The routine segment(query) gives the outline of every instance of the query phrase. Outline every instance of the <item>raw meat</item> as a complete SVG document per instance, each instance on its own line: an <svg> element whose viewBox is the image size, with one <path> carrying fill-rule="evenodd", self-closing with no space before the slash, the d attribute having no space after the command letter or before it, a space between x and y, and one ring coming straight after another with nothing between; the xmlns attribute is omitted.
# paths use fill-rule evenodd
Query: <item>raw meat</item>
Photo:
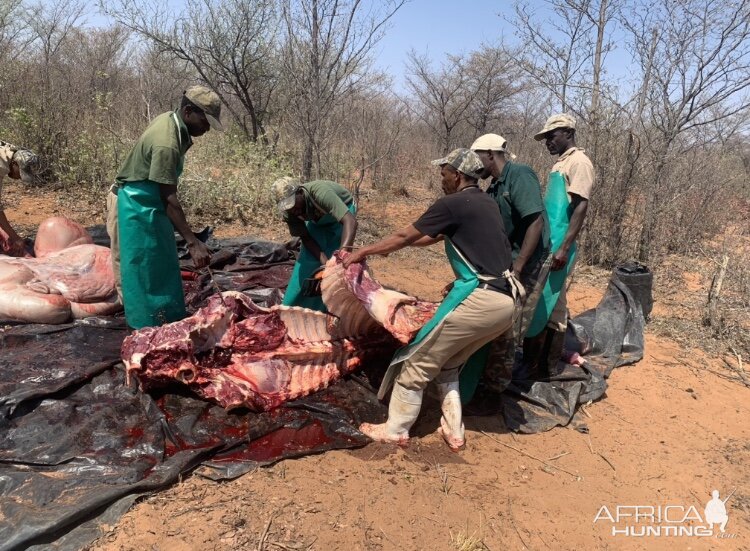
<svg viewBox="0 0 750 551"><path fill-rule="evenodd" d="M324 302L329 312L338 317L347 325L358 328L373 327L373 320L388 331L403 344L409 343L421 328L434 314L438 307L437 303L423 301L396 291L386 289L373 279L365 262L353 264L344 270L342 261L348 253L338 250L326 264L322 277L321 289Z"/></svg>
<svg viewBox="0 0 750 551"><path fill-rule="evenodd" d="M78 245L93 244L93 240L84 227L77 223L64 217L53 217L45 220L39 226L34 244L34 253L36 257L43 257L55 252Z"/></svg>
<svg viewBox="0 0 750 551"><path fill-rule="evenodd" d="M44 256L40 258L14 258L0 255L0 319L32 323L64 323L73 318L113 314L121 309L115 290L109 249L91 244L74 245L81 242L90 242L91 238L80 225L60 217L43 221L39 229L36 250ZM73 246L56 250L67 243Z"/></svg>
<svg viewBox="0 0 750 551"><path fill-rule="evenodd" d="M390 356L398 345L389 334L378 327L369 328L367 333L352 333L333 316L303 308L276 306L268 309L258 306L242 293L230 291L210 297L207 305L188 318L156 328L151 327L136 331L124 340L121 353L129 376L136 376L144 389L177 381L182 382L202 397L213 400L228 409L242 407L263 411L277 407L283 403L321 390L336 380L358 368L365 359Z"/></svg>
<svg viewBox="0 0 750 551"><path fill-rule="evenodd" d="M114 276L111 266L110 249L101 246L89 244L79 245L49 253L44 258L34 258L16 259L9 262L23 265L36 276L35 282L26 285L42 293L55 293L60 294L70 301L86 303L97 302L112 296L115 292Z"/></svg>
<svg viewBox="0 0 750 551"><path fill-rule="evenodd" d="M60 295L38 293L27 287L26 283L34 279L34 274L24 266L7 262L11 257L0 256L0 319L34 323L46 323L55 324L67 322L71 317L71 307L70 302Z"/></svg>

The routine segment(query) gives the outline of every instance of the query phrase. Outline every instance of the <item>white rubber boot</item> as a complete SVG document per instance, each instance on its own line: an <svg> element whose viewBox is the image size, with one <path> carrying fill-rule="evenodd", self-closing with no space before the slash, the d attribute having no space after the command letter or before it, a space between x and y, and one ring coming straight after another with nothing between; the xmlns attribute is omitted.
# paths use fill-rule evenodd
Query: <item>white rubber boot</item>
<svg viewBox="0 0 750 551"><path fill-rule="evenodd" d="M423 390L414 391L405 388L396 382L393 386L389 407L388 420L382 424L376 424L364 423L360 425L359 430L375 441L396 443L400 445L407 445L409 438L409 430L416 420L421 409Z"/></svg>
<svg viewBox="0 0 750 551"><path fill-rule="evenodd" d="M458 381L443 383L437 384L440 396L442 414L440 431L444 440L453 451L457 451L461 449L465 446L465 434L464 425L462 421L462 409Z"/></svg>

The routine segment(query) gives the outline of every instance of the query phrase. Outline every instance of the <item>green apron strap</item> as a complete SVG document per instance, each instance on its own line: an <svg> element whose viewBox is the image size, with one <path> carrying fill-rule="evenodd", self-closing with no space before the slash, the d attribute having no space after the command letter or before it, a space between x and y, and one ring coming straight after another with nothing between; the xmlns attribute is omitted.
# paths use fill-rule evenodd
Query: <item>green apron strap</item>
<svg viewBox="0 0 750 551"><path fill-rule="evenodd" d="M565 184L564 176L556 171L550 174L545 200L545 206L549 219L551 234L551 249L553 253L560 247L567 233L572 213L572 208ZM526 337L533 337L539 334L544 329L555 306L568 275L574 264L576 252L575 243L571 248L566 266L560 270L550 272L527 333Z"/></svg>

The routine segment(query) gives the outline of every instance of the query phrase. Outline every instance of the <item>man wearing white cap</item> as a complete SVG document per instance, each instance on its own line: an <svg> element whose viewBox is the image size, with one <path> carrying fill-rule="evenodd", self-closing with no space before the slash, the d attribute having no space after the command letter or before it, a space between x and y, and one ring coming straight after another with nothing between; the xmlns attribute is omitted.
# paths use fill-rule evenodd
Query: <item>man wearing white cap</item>
<svg viewBox="0 0 750 551"><path fill-rule="evenodd" d="M485 344L511 328L520 284L511 273L511 252L497 205L478 187L477 178L483 166L476 154L468 149L457 149L432 164L441 167L441 182L445 196L439 199L412 224L378 242L355 251L344 259L344 266L363 260L369 255L390 253L408 246L425 246L442 240L456 279L432 319L425 324L410 344L397 352L381 386L379 397L383 397L393 383L387 422L380 424L362 424L359 429L374 440L403 444L409 440L409 431L420 411L424 389L435 379L439 391L442 414L440 432L451 449L458 450L465 444L459 389L459 372L468 358ZM497 238L486 240L487 234Z"/></svg>
<svg viewBox="0 0 750 551"><path fill-rule="evenodd" d="M540 184L537 176L531 167L506 159L507 141L500 135L491 133L480 136L470 148L476 152L484 167L479 177L492 179L487 192L496 202L500 210L507 235L511 245L513 260L513 271L524 287L526 293L522 311L513 330L493 341L489 349L484 372L484 381L488 390L502 393L510 380L513 369L516 345L521 343L532 318L549 270L550 230L542 197ZM471 367L470 363L463 377L468 377Z"/></svg>
<svg viewBox="0 0 750 551"><path fill-rule="evenodd" d="M107 230L112 242L112 260L116 284L124 305L127 324L134 329L177 321L186 315L180 268L174 234L175 229L185 239L195 267L201 268L209 264L210 254L206 246L192 233L177 195L177 187L188 149L192 146L192 138L203 135L212 128L219 131L223 130L220 120L221 102L218 94L203 86L192 86L183 93L180 109L158 115L142 134L126 158L108 195L107 202L108 211Z"/></svg>
<svg viewBox="0 0 750 551"><path fill-rule="evenodd" d="M318 287L314 287L321 280L314 280L314 275L327 261L335 250L352 248L357 228L356 207L352 194L337 182L320 180L302 184L292 177L284 177L272 183L272 192L278 208L289 228L290 234L301 239L301 250L288 283L282 304L288 306L298 306L326 312Z"/></svg>
<svg viewBox="0 0 750 551"><path fill-rule="evenodd" d="M542 369L553 371L562 353L567 320L566 281L573 268L576 251L576 240L582 227L595 180L595 173L591 161L582 149L575 145L576 120L567 113L550 116L540 132L533 137L537 141L544 141L549 154L559 156L550 172L545 197L545 205L551 228L552 256L549 276L527 335L538 339L539 362Z"/></svg>

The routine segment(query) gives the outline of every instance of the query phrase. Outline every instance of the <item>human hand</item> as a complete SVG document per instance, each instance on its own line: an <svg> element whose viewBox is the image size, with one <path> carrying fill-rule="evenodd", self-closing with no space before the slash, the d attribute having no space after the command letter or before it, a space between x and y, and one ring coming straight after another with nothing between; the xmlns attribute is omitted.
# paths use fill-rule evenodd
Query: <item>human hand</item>
<svg viewBox="0 0 750 551"><path fill-rule="evenodd" d="M358 249L346 255L342 260L344 268L348 268L351 264L360 262L364 261L367 257L367 255L362 253L362 249Z"/></svg>
<svg viewBox="0 0 750 551"><path fill-rule="evenodd" d="M447 296L447 295L453 288L453 282L450 282L442 289L441 294L443 298Z"/></svg>
<svg viewBox="0 0 750 551"><path fill-rule="evenodd" d="M196 240L188 244L188 250L196 269L200 269L210 264L210 251L204 243L196 239Z"/></svg>
<svg viewBox="0 0 750 551"><path fill-rule="evenodd" d="M568 251L562 248L560 248L553 254L550 267L551 271L556 271L560 270L564 268L568 262Z"/></svg>

